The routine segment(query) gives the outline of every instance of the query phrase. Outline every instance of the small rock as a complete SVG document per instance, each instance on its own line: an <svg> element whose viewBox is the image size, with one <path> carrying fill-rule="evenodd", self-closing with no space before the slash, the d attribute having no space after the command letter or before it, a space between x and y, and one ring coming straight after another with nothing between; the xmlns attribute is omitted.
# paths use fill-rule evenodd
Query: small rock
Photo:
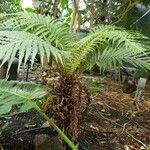
<svg viewBox="0 0 150 150"><path fill-rule="evenodd" d="M44 134L38 134L37 136L36 134L34 140L35 150L65 150L65 148L64 148L62 143L58 136L54 135L48 136L50 135Z"/></svg>

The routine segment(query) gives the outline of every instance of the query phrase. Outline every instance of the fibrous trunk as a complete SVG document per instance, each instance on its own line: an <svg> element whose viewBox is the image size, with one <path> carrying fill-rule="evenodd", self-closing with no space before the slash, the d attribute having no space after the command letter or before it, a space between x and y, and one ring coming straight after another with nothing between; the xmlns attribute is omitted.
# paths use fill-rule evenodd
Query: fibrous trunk
<svg viewBox="0 0 150 150"><path fill-rule="evenodd" d="M54 92L55 96L51 96L50 94L48 102L43 108L46 109L50 106L50 108L48 109L52 110L53 116L54 118L61 127L62 128L73 137L73 139L77 138L77 128L78 122L77 113L76 111L80 104L80 96L77 97L74 90L77 83L75 78L71 76L69 77L61 76L58 80L54 85ZM80 93L79 91L78 93Z"/></svg>

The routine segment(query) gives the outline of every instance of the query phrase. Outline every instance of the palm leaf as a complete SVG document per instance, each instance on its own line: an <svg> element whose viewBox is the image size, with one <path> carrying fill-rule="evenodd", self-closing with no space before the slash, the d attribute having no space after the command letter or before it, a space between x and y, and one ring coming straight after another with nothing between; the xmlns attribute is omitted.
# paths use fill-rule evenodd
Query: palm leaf
<svg viewBox="0 0 150 150"><path fill-rule="evenodd" d="M47 94L41 86L33 83L29 83L14 81L9 81L9 82L4 80L0 80L0 114L5 114L10 112L13 106L19 105L21 107L16 111L20 112L24 112L28 110L37 106L35 99L40 99L46 95Z"/></svg>

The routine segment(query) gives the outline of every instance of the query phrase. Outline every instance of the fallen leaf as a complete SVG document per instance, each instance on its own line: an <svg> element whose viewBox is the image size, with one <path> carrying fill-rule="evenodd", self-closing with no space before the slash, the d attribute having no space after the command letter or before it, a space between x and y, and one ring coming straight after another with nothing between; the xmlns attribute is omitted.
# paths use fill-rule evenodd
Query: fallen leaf
<svg viewBox="0 0 150 150"><path fill-rule="evenodd" d="M99 131L99 128L93 125L90 125L90 129L91 128L95 130Z"/></svg>

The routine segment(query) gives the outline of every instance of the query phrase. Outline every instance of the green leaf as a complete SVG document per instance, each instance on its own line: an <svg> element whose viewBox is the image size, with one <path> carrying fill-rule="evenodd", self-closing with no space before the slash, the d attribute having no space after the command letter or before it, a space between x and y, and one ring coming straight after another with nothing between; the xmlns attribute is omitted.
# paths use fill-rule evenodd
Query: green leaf
<svg viewBox="0 0 150 150"><path fill-rule="evenodd" d="M49 17L45 17L39 14L33 13L28 13L20 12L22 13L11 14L7 14L0 16L0 24L1 30L5 30L8 28L7 26L9 25L9 30L20 30L29 32L34 34L46 41L49 41L53 46L58 48L61 49L66 50L69 41L73 39L69 32L69 29L64 25L60 22ZM11 24L11 27L10 25Z"/></svg>
<svg viewBox="0 0 150 150"><path fill-rule="evenodd" d="M49 61L51 59L55 60L57 63L58 61L62 62L60 52L57 48L53 47L50 43L45 41L37 36L33 34L21 31L0 31L0 59L3 59L1 66L7 61L9 61L8 69L7 72L8 72L13 61L18 52L19 54L19 60L18 58L19 63L18 70L23 60L25 65L30 55L32 55L32 64L30 65L33 65L35 58L38 53L40 53L41 61L42 63L45 55L47 57L47 61Z"/></svg>
<svg viewBox="0 0 150 150"><path fill-rule="evenodd" d="M47 93L46 93L41 85L39 85L32 83L20 82L16 81L12 81L0 80L0 114L5 114L10 112L13 106L19 106L15 108L15 112L18 113L25 112L30 109L32 108L36 108L37 106L36 101L34 100L40 99L45 96L46 96Z"/></svg>
<svg viewBox="0 0 150 150"><path fill-rule="evenodd" d="M0 116L1 114L5 114L9 112L10 112L10 111L12 107L12 105L0 105Z"/></svg>
<svg viewBox="0 0 150 150"><path fill-rule="evenodd" d="M29 101L31 102L27 102L21 105L19 109L19 112L17 113L21 113L29 111L28 110L33 108L36 107L36 102L34 101Z"/></svg>
<svg viewBox="0 0 150 150"><path fill-rule="evenodd" d="M34 9L29 7L30 8L25 8L25 11L28 12L35 12L35 10Z"/></svg>
<svg viewBox="0 0 150 150"><path fill-rule="evenodd" d="M141 69L150 70L150 59L149 54L150 50L150 39L138 33L132 31L128 31L122 28L117 27L108 25L102 25L94 28L90 30L90 34L79 42L78 41L77 45L82 52L83 52L80 61L79 67L82 68L79 70L91 69L96 63L100 68L102 70L116 66L119 64L123 64L123 62L126 62L132 65Z"/></svg>

